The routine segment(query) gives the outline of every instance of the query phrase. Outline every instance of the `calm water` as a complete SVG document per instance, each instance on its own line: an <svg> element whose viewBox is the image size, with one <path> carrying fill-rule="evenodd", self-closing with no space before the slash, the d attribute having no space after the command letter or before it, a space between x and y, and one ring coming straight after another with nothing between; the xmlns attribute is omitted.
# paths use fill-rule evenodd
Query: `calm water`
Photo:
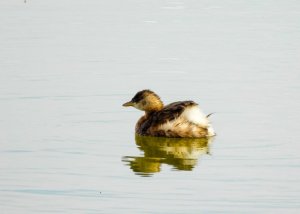
<svg viewBox="0 0 300 214"><path fill-rule="evenodd" d="M1 0L0 6L0 213L203 213L300 213L300 146L299 117L300 23L300 2L295 0L216 1L170 0L139 1L59 0L43 1ZM130 99L137 91L148 87L157 92L165 103L190 99L199 103L205 113L216 112L211 119L218 135L213 140L181 140L142 138L134 138L134 125L142 113L134 109L122 108L121 104Z"/></svg>

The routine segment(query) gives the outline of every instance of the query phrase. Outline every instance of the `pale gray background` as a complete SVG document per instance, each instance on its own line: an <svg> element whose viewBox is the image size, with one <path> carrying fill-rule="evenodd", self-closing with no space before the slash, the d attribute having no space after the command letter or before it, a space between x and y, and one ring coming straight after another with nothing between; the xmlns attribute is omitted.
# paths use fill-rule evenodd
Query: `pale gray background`
<svg viewBox="0 0 300 214"><path fill-rule="evenodd" d="M20 0L0 0L0 194L0 213L40 213L44 212L81 213L287 213L299 213L300 205L300 149L299 118L300 1L294 0L148 0L27 0L26 4ZM122 160L123 155L141 155L134 142L134 125L141 113L133 109L123 109L120 104L130 99L138 90L149 88L157 92L166 103L179 100L191 99L199 103L206 113L215 112L212 121L218 135L212 145L211 154L201 157L198 166L191 172L177 171L164 164L161 172L147 178L136 175Z"/></svg>

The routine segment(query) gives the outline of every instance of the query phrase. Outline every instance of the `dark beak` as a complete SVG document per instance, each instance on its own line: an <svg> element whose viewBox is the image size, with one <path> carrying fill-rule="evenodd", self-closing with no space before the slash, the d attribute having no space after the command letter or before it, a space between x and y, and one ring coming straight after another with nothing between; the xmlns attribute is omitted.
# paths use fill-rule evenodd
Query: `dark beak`
<svg viewBox="0 0 300 214"><path fill-rule="evenodd" d="M133 102L130 101L125 103L122 105L125 107L133 106Z"/></svg>

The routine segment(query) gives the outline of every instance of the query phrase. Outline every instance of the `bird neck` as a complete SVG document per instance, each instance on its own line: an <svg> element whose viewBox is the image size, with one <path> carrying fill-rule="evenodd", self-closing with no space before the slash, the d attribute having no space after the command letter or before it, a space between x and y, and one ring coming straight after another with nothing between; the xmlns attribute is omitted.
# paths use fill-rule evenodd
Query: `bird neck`
<svg viewBox="0 0 300 214"><path fill-rule="evenodd" d="M154 114L152 113L162 110L164 106L161 100L157 99L157 100L151 102L147 104L145 109L144 109L146 117L148 115Z"/></svg>

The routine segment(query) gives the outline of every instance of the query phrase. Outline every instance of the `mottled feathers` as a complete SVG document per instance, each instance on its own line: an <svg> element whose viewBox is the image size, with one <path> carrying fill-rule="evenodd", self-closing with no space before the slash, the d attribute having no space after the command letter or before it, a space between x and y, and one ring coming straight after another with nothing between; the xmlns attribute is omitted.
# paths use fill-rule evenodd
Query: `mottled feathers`
<svg viewBox="0 0 300 214"><path fill-rule="evenodd" d="M140 135L152 136L177 137L203 137L212 136L215 134L209 122L207 117L202 113L197 103L190 101L181 101L172 103L164 107L158 95L153 92L149 90L144 90L139 92L134 96L130 102L123 105L126 106L132 106L138 109L145 111L145 115L140 118L136 125L136 133Z"/></svg>

